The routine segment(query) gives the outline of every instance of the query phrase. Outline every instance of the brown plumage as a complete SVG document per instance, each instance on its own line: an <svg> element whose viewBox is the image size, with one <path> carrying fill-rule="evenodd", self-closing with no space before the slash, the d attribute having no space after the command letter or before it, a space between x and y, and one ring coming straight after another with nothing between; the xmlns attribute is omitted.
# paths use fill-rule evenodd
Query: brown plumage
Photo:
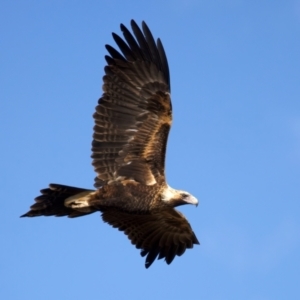
<svg viewBox="0 0 300 300"><path fill-rule="evenodd" d="M141 255L146 257L145 266L148 268L156 258L164 258L169 265L176 255L180 256L188 249L199 243L190 225L184 216L173 207L185 204L197 204L198 200L186 192L170 188L165 179L165 157L167 140L172 121L172 108L170 96L170 81L168 63L162 44L159 39L155 42L151 33L145 22L142 23L142 31L132 19L131 24L133 36L125 26L121 24L124 39L113 33L113 37L121 52L106 44L106 48L111 56L105 56L107 63L103 80L103 96L99 99L94 116L95 123L92 146L93 165L97 174L95 181L96 191L50 183L49 188L41 190L42 195L38 196L28 212L21 217L48 216L52 215L59 216L77 217L98 211L102 212L102 219L112 226L124 232L135 246L141 250Z"/></svg>

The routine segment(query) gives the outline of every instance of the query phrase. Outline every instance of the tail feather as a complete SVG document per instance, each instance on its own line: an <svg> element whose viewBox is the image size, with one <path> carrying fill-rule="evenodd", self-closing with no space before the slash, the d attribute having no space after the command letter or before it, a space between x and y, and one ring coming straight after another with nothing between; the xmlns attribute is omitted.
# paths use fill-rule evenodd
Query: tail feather
<svg viewBox="0 0 300 300"><path fill-rule="evenodd" d="M71 218L77 217L89 214L95 211L85 212L76 210L69 207L65 206L65 200L70 197L74 196L83 192L93 191L91 190L57 184L50 184L49 187L41 190L41 195L35 198L35 203L31 206L29 211L21 216L22 217L50 216L67 216Z"/></svg>

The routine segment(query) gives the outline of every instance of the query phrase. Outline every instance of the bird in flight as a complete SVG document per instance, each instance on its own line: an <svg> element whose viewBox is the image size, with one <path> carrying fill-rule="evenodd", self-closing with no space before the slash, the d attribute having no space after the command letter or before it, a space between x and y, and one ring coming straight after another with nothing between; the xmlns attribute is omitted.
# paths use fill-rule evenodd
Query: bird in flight
<svg viewBox="0 0 300 300"><path fill-rule="evenodd" d="M186 204L198 205L198 200L186 191L173 189L167 184L165 174L165 158L168 134L172 123L172 108L170 96L170 79L168 63L160 38L155 41L146 23L142 22L141 29L133 19L131 25L133 35L122 23L120 27L124 38L114 33L112 35L120 51L109 45L105 45L109 55L105 56L106 62L102 96L99 100L93 117L95 122L92 145L92 164L97 174L94 185L97 190L92 190L51 183L49 187L41 190L41 195L35 198L35 202L22 217L51 216L67 216L71 218L82 216L100 211L103 221L124 232L135 246L141 250L141 256L146 256L145 267L149 268L156 258L165 260L167 264L171 263L176 255L181 256L186 250L199 242L186 218L175 207Z"/></svg>

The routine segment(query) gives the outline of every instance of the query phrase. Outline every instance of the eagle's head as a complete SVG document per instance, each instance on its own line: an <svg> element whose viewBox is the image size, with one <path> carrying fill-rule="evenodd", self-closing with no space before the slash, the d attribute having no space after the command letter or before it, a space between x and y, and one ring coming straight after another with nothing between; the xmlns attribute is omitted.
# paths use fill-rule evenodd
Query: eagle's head
<svg viewBox="0 0 300 300"><path fill-rule="evenodd" d="M168 203L172 206L174 207L186 204L192 204L197 206L198 205L198 201L197 198L196 198L187 192L185 191L180 190L176 190L170 187L170 186L166 186L168 187L164 189L162 193L162 198L161 198L164 202Z"/></svg>

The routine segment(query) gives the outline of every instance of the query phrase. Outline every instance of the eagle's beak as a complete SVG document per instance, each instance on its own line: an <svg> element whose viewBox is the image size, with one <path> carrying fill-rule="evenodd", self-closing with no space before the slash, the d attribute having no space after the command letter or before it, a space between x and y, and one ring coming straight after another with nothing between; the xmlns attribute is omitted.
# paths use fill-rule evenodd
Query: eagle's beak
<svg viewBox="0 0 300 300"><path fill-rule="evenodd" d="M198 206L198 202L197 198L193 197L195 196L189 195L188 197L183 200L189 204L195 205L196 207Z"/></svg>

